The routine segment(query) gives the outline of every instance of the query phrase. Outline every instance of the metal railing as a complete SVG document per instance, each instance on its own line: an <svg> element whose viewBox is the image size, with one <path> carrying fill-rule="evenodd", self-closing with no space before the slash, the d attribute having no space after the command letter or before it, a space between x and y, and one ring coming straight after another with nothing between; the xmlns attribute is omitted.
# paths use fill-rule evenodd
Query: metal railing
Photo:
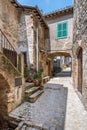
<svg viewBox="0 0 87 130"><path fill-rule="evenodd" d="M0 52L4 53L7 58L12 62L15 67L17 67L17 55L18 57L16 50L15 49L9 41L8 39L2 31L0 28Z"/></svg>

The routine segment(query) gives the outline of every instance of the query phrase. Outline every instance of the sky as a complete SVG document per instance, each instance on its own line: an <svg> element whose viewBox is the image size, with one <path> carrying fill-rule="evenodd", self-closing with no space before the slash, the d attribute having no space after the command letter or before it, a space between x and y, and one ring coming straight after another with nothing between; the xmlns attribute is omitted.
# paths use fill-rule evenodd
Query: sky
<svg viewBox="0 0 87 130"><path fill-rule="evenodd" d="M39 8L39 9L43 11L43 13L47 13L60 9L64 8L68 6L72 6L73 4L73 0L17 0L20 4L32 6L36 6L36 4Z"/></svg>

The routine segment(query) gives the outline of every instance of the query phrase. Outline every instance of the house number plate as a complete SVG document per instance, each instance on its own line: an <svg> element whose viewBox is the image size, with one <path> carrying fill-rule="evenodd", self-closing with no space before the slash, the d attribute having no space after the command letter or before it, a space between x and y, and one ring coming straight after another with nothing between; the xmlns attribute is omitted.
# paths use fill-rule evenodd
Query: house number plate
<svg viewBox="0 0 87 130"><path fill-rule="evenodd" d="M19 86L22 85L22 77L17 77L19 78L15 78L15 86Z"/></svg>

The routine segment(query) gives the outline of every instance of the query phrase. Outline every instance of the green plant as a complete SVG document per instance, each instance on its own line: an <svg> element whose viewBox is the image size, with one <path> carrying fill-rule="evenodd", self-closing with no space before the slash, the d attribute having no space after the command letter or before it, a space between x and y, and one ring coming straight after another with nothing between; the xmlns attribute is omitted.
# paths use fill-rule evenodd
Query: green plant
<svg viewBox="0 0 87 130"><path fill-rule="evenodd" d="M44 72L42 71L40 72L38 72L38 78L42 78L44 76Z"/></svg>
<svg viewBox="0 0 87 130"><path fill-rule="evenodd" d="M25 65L24 70L24 77L28 77L28 69L27 65Z"/></svg>
<svg viewBox="0 0 87 130"><path fill-rule="evenodd" d="M36 74L32 74L32 79L36 79Z"/></svg>
<svg viewBox="0 0 87 130"><path fill-rule="evenodd" d="M67 66L65 63L63 66L64 69L68 67Z"/></svg>

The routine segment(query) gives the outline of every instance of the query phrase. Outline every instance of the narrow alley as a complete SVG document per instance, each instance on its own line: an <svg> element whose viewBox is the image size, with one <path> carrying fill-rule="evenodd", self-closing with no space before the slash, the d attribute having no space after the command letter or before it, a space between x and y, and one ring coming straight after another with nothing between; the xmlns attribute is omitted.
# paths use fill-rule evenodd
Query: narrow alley
<svg viewBox="0 0 87 130"><path fill-rule="evenodd" d="M64 77L64 75L62 76L53 78L48 82L45 84L44 89L45 87L44 92L40 98L34 103L25 102L20 106L10 113L10 116L16 118L20 118L20 119L24 128L23 130L31 130L30 127L28 129L27 123L24 122L31 122L30 124L35 123L33 124L37 126L32 126L34 127L39 126L39 128L38 129L43 129L41 128L48 130L87 130L87 112L84 107L77 94L74 89L72 85L72 77ZM62 71L61 75L62 73L64 74ZM25 124L27 125L23 125L23 124ZM33 130L37 130L37 129L35 129Z"/></svg>
<svg viewBox="0 0 87 130"><path fill-rule="evenodd" d="M63 0L59 1L43 0L45 1L37 0L0 0L0 130L87 130L87 0Z"/></svg>

